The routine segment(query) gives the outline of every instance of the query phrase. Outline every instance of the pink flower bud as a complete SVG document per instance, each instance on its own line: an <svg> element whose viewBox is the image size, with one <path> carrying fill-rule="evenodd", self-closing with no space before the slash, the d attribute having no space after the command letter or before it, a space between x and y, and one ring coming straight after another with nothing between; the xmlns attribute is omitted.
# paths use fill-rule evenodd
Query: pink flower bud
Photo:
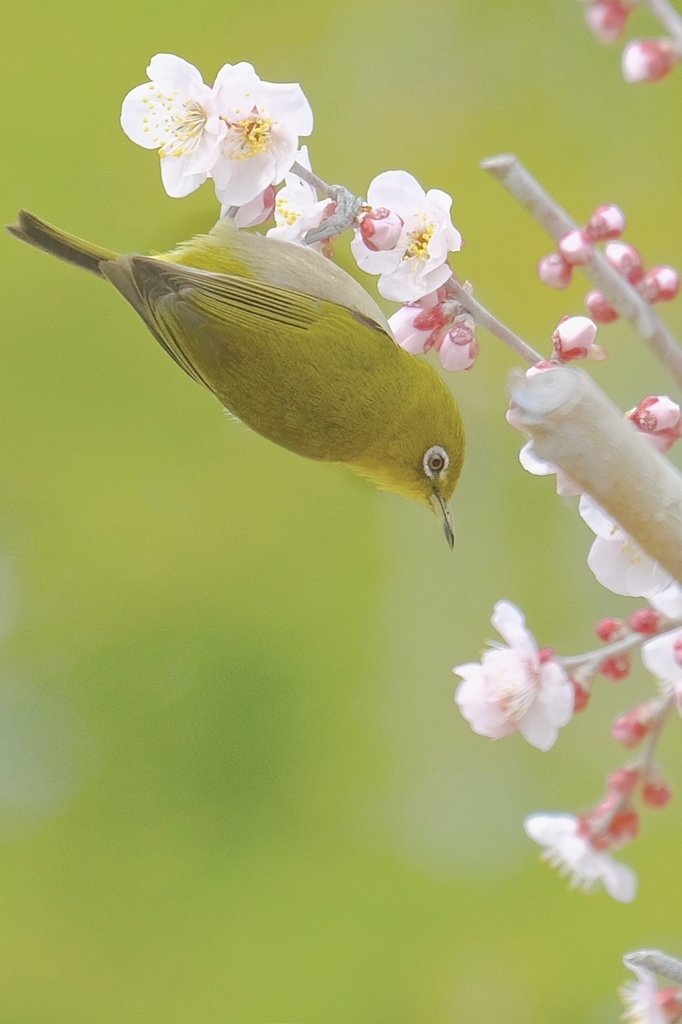
<svg viewBox="0 0 682 1024"><path fill-rule="evenodd" d="M638 284L644 277L643 261L637 249L627 243L620 241L610 241L605 248L605 255L608 262L633 285Z"/></svg>
<svg viewBox="0 0 682 1024"><path fill-rule="evenodd" d="M599 667L599 671L604 677L616 681L620 681L628 676L631 668L631 659L629 654L625 653L604 660Z"/></svg>
<svg viewBox="0 0 682 1024"><path fill-rule="evenodd" d="M602 619L596 624L595 631L598 637L605 642L611 642L622 639L630 634L625 624L622 620L615 618L608 617Z"/></svg>
<svg viewBox="0 0 682 1024"><path fill-rule="evenodd" d="M639 817L636 811L632 808L628 807L616 813L612 819L608 827L608 833L611 840L611 845L621 846L637 837L639 830Z"/></svg>
<svg viewBox="0 0 682 1024"><path fill-rule="evenodd" d="M679 292L680 284L680 277L675 268L665 265L652 267L638 286L639 291L650 303L673 300Z"/></svg>
<svg viewBox="0 0 682 1024"><path fill-rule="evenodd" d="M672 791L662 776L658 773L647 780L642 789L642 798L646 804L652 807L661 807L666 805L672 798Z"/></svg>
<svg viewBox="0 0 682 1024"><path fill-rule="evenodd" d="M474 321L469 317L465 315L460 317L456 317L452 327L443 337L438 350L440 361L444 368L450 370L467 370L471 368L479 352L479 345L474 335Z"/></svg>
<svg viewBox="0 0 682 1024"><path fill-rule="evenodd" d="M578 358L587 358L589 351L592 346L597 330L596 323L585 317L577 316L564 318L559 324L552 335L553 350L555 358L565 362Z"/></svg>
<svg viewBox="0 0 682 1024"><path fill-rule="evenodd" d="M628 416L641 431L652 433L671 429L679 425L680 419L680 406L666 395L650 396L644 399Z"/></svg>
<svg viewBox="0 0 682 1024"><path fill-rule="evenodd" d="M597 207L590 218L584 230L587 237L594 241L601 241L618 238L625 228L625 216L622 210L615 204L605 204Z"/></svg>
<svg viewBox="0 0 682 1024"><path fill-rule="evenodd" d="M618 717L611 728L611 734L613 738L628 748L636 746L650 730L651 726L649 709L647 705L640 705L631 711Z"/></svg>
<svg viewBox="0 0 682 1024"><path fill-rule="evenodd" d="M585 296L585 305L588 312L593 320L598 323L608 323L617 320L619 315L600 290L592 290Z"/></svg>
<svg viewBox="0 0 682 1024"><path fill-rule="evenodd" d="M596 0L585 7L585 17L588 26L599 41L605 44L613 43L622 36L629 13L629 9L616 0Z"/></svg>
<svg viewBox="0 0 682 1024"><path fill-rule="evenodd" d="M261 193L248 203L238 208L234 218L235 225L240 228L250 227L264 222L272 216L275 208L277 190L274 185L270 185ZM221 217L224 216L229 207L223 206L221 210Z"/></svg>
<svg viewBox="0 0 682 1024"><path fill-rule="evenodd" d="M647 608L643 607L632 612L628 618L628 624L633 632L649 635L654 635L658 632L661 621L661 615L652 608Z"/></svg>
<svg viewBox="0 0 682 1024"><path fill-rule="evenodd" d="M584 687L579 682L572 678L570 681L572 683L574 691L574 714L582 711L587 707L590 696L590 691Z"/></svg>
<svg viewBox="0 0 682 1024"><path fill-rule="evenodd" d="M626 82L637 82L644 81L653 82L661 79L668 74L678 59L673 45L670 39L666 38L640 39L632 41L625 47L622 57L622 73Z"/></svg>
<svg viewBox="0 0 682 1024"><path fill-rule="evenodd" d="M570 266L581 265L587 263L592 253L593 246L591 240L585 235L581 229L576 228L570 230L563 234L559 240L558 247L559 253Z"/></svg>
<svg viewBox="0 0 682 1024"><path fill-rule="evenodd" d="M554 252L547 255L540 260L537 267L538 274L541 281L549 286L558 290L563 290L570 284L572 275L572 269L560 253Z"/></svg>
<svg viewBox="0 0 682 1024"><path fill-rule="evenodd" d="M613 772L608 777L608 783L609 787L618 793L625 796L630 796L636 788L640 778L640 771L635 768L624 767Z"/></svg>
<svg viewBox="0 0 682 1024"><path fill-rule="evenodd" d="M395 249L400 238L404 222L399 216L384 208L373 208L365 214L360 224L360 233L364 243L371 251L383 251Z"/></svg>

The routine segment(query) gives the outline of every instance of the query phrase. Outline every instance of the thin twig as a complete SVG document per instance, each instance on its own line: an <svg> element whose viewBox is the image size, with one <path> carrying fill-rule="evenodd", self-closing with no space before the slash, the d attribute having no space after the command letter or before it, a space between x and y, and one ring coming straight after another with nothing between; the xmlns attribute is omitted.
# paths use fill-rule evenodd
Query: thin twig
<svg viewBox="0 0 682 1024"><path fill-rule="evenodd" d="M651 634L634 633L626 637L606 645L600 649L595 650L582 654L558 658L565 669L592 663L598 664L608 658L617 656L630 650L651 638Z"/></svg>
<svg viewBox="0 0 682 1024"><path fill-rule="evenodd" d="M472 316L475 321L515 351L525 360L532 365L542 360L543 356L538 353L484 307L458 282L452 277L446 284L449 294Z"/></svg>
<svg viewBox="0 0 682 1024"><path fill-rule="evenodd" d="M602 291L619 314L648 345L668 370L678 385L682 388L682 349L673 335L641 295L609 264L601 250L595 247L589 260L583 269L589 280ZM566 231L579 227L519 161L514 155L506 154L485 159L481 164L482 168L492 174L547 232L556 243Z"/></svg>
<svg viewBox="0 0 682 1024"><path fill-rule="evenodd" d="M662 733L663 727L673 707L673 698L669 697L662 701L659 709L656 715L655 723L650 732L639 756L633 767L639 767L645 769L650 768L653 764L654 754Z"/></svg>
<svg viewBox="0 0 682 1024"><path fill-rule="evenodd" d="M623 958L623 962L627 967L638 966L644 967L655 973L660 975L675 983L682 984L682 961L658 950L652 949L645 949L626 954Z"/></svg>
<svg viewBox="0 0 682 1024"><path fill-rule="evenodd" d="M679 13L668 0L643 0L671 37L678 55L682 56L682 17Z"/></svg>

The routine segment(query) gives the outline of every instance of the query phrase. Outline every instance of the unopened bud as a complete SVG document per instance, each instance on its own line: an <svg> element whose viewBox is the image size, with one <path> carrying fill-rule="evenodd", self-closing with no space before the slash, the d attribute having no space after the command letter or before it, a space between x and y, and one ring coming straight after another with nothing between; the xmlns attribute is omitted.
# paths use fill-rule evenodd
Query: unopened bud
<svg viewBox="0 0 682 1024"><path fill-rule="evenodd" d="M680 286L680 276L676 269L668 265L654 266L645 276L638 286L638 290L648 302L668 301L673 299L677 296Z"/></svg>
<svg viewBox="0 0 682 1024"><path fill-rule="evenodd" d="M625 227L625 216L622 210L615 204L604 204L597 207L590 218L584 230L587 237L594 241L603 241L620 237Z"/></svg>
<svg viewBox="0 0 682 1024"><path fill-rule="evenodd" d="M593 247L591 240L585 235L581 229L575 228L564 233L559 240L558 245L559 253L570 266L583 265L587 263L592 253Z"/></svg>
<svg viewBox="0 0 682 1024"><path fill-rule="evenodd" d="M608 832L611 839L611 846L622 846L636 838L639 831L639 817L636 811L632 808L628 807L616 813L612 819L608 828Z"/></svg>
<svg viewBox="0 0 682 1024"><path fill-rule="evenodd" d="M635 632L647 635L654 635L658 632L661 622L661 617L659 613L652 608L647 608L643 607L632 612L628 618L628 624L631 630Z"/></svg>
<svg viewBox="0 0 682 1024"><path fill-rule="evenodd" d="M638 769L625 767L612 772L608 777L608 784L611 789L624 796L630 796L636 788L640 778L640 772Z"/></svg>
<svg viewBox="0 0 682 1024"><path fill-rule="evenodd" d="M384 208L375 208L368 211L363 217L360 223L360 233L364 243L371 251L385 251L394 249L399 241L404 223L402 219L391 211Z"/></svg>
<svg viewBox="0 0 682 1024"><path fill-rule="evenodd" d="M631 412L626 415L634 422L638 429L647 433L653 433L669 430L677 427L680 421L680 406L667 395L647 397Z"/></svg>
<svg viewBox="0 0 682 1024"><path fill-rule="evenodd" d="M541 281L551 287L560 290L567 288L571 281L572 275L572 269L560 253L554 252L543 257L538 263L537 270Z"/></svg>
<svg viewBox="0 0 682 1024"><path fill-rule="evenodd" d="M625 653L604 660L599 666L599 671L604 677L616 681L620 681L628 676L631 668L631 659L629 654Z"/></svg>
<svg viewBox="0 0 682 1024"><path fill-rule="evenodd" d="M632 41L625 47L622 57L622 71L625 81L633 83L643 81L653 82L661 79L668 74L678 59L673 45L670 39L666 38L642 39Z"/></svg>
<svg viewBox="0 0 682 1024"><path fill-rule="evenodd" d="M672 798L672 791L661 774L657 771L649 776L642 789L642 798L647 805L658 808L666 805Z"/></svg>
<svg viewBox="0 0 682 1024"><path fill-rule="evenodd" d="M644 277L643 259L637 249L633 246L621 241L611 241L605 247L605 255L608 262L633 285L638 284Z"/></svg>
<svg viewBox="0 0 682 1024"><path fill-rule="evenodd" d="M585 18L588 26L599 41L605 44L609 44L618 40L623 34L629 12L629 9L616 0L596 0L588 3L585 9Z"/></svg>
<svg viewBox="0 0 682 1024"><path fill-rule="evenodd" d="M640 705L631 711L618 717L611 728L611 734L615 740L628 748L636 746L651 729L651 718L648 705Z"/></svg>
<svg viewBox="0 0 682 1024"><path fill-rule="evenodd" d="M597 329L596 325L590 319L580 316L564 318L559 324L552 335L553 350L555 358L565 362L578 358L587 358L589 351L593 344Z"/></svg>
<svg viewBox="0 0 682 1024"><path fill-rule="evenodd" d="M602 619L596 624L595 629L596 634L603 642L611 642L622 639L629 635L629 631L623 621L617 618L608 617Z"/></svg>
<svg viewBox="0 0 682 1024"><path fill-rule="evenodd" d="M466 370L471 368L479 352L479 344L474 335L474 321L469 317L465 315L460 317L456 317L452 327L443 337L438 350L441 363L446 370Z"/></svg>
<svg viewBox="0 0 682 1024"><path fill-rule="evenodd" d="M603 324L617 320L619 315L600 290L595 289L589 292L585 298L585 305L590 316L595 322Z"/></svg>

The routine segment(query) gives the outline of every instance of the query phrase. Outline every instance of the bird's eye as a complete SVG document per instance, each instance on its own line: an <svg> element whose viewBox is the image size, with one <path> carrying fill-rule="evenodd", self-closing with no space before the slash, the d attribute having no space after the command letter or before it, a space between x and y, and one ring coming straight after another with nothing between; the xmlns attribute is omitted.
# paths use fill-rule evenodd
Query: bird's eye
<svg viewBox="0 0 682 1024"><path fill-rule="evenodd" d="M449 463L449 457L445 449L440 446L436 445L428 449L423 458L423 467L427 476L433 479L439 477L447 470Z"/></svg>

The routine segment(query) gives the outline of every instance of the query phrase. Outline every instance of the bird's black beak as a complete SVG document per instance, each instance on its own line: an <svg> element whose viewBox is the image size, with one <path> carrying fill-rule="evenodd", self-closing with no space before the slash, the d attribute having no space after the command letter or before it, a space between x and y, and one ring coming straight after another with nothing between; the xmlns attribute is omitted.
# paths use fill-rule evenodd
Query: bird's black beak
<svg viewBox="0 0 682 1024"><path fill-rule="evenodd" d="M442 497L438 491L434 489L431 497L431 501L434 511L441 522L447 541L451 550L454 549L455 535L453 521L451 511L447 503Z"/></svg>

